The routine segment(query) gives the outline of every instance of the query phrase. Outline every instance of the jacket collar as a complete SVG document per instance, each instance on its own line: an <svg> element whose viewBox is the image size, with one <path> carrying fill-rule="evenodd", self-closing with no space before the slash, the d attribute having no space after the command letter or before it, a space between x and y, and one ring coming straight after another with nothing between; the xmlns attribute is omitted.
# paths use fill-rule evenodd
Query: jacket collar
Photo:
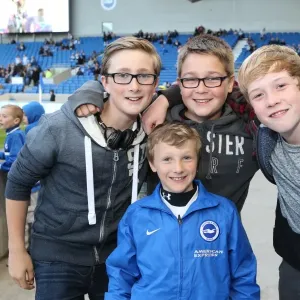
<svg viewBox="0 0 300 300"><path fill-rule="evenodd" d="M203 185L199 180L197 180L193 181L197 184L198 188L198 196L196 200L190 207L186 213L184 217L185 217L189 214L195 211L210 208L219 205L220 201L218 197L213 195L208 192L207 191ZM146 198L144 201L138 202L141 207L160 210L169 214L173 214L170 210L162 200L160 194L161 183L160 185L159 183L151 196Z"/></svg>

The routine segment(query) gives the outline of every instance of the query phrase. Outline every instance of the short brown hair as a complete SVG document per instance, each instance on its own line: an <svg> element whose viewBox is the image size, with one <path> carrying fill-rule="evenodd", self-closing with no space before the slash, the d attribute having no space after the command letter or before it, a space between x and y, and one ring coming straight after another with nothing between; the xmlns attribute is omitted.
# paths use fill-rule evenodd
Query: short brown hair
<svg viewBox="0 0 300 300"><path fill-rule="evenodd" d="M105 49L102 60L101 73L104 76L108 71L112 55L117 52L123 50L139 50L143 51L147 53L153 57L154 69L155 74L159 76L161 69L161 65L162 65L160 57L155 48L150 42L144 39L133 37L122 37L109 44Z"/></svg>
<svg viewBox="0 0 300 300"><path fill-rule="evenodd" d="M15 119L18 118L20 119L19 125L21 123L23 118L23 114L24 114L22 109L18 106L16 105L8 104L3 106L2 105L1 109L4 108L6 108L10 110L12 115Z"/></svg>
<svg viewBox="0 0 300 300"><path fill-rule="evenodd" d="M276 45L268 45L260 48L253 52L243 63L239 71L238 76L238 80L240 89L243 94L248 102L249 102L248 88L251 83L259 78L260 78L271 72L280 72L286 70L291 77L296 77L300 83L300 58L296 52L292 49L286 46Z"/></svg>
<svg viewBox="0 0 300 300"><path fill-rule="evenodd" d="M198 132L194 129L183 123L177 122L173 122L169 123L167 122L157 126L151 133L148 138L147 145L147 157L149 162L153 162L154 158L154 148L157 144L162 142L172 146L179 147L189 140L192 140L196 142L196 149L198 156L202 145Z"/></svg>
<svg viewBox="0 0 300 300"><path fill-rule="evenodd" d="M203 34L204 35L199 35L190 39L180 50L178 57L178 77L180 77L182 70L182 66L188 55L192 53L210 55L216 56L224 66L226 72L228 76L234 75L234 57L233 52L230 46L223 40L217 37L211 35Z"/></svg>

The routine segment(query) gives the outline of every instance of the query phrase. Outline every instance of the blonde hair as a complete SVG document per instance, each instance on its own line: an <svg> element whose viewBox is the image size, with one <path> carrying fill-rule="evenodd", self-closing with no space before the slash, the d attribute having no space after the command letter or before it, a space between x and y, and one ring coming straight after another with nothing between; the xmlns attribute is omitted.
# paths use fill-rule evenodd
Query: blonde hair
<svg viewBox="0 0 300 300"><path fill-rule="evenodd" d="M10 110L11 114L15 120L16 119L19 118L20 120L19 124L21 123L23 118L23 114L24 114L22 109L19 106L15 105L8 104L3 106L2 105L1 109L6 108Z"/></svg>
<svg viewBox="0 0 300 300"><path fill-rule="evenodd" d="M165 123L157 126L151 133L148 138L147 145L147 157L149 162L153 162L154 158L154 147L159 143L165 143L172 146L179 147L189 140L195 141L196 145L196 151L198 155L199 155L202 144L198 132L194 129L183 123L175 122Z"/></svg>
<svg viewBox="0 0 300 300"><path fill-rule="evenodd" d="M111 59L113 55L119 51L126 50L140 50L152 56L154 65L154 71L156 75L160 74L162 64L160 57L155 48L150 42L144 39L133 37L123 37L116 40L108 45L105 49L102 60L101 73L103 75L107 74Z"/></svg>
<svg viewBox="0 0 300 300"><path fill-rule="evenodd" d="M194 53L198 54L211 55L216 56L224 66L226 72L228 76L232 76L234 73L234 57L233 52L230 46L223 40L217 37L211 35L203 34L204 35L199 35L190 39L180 50L178 57L178 77L181 77L182 67L184 62L189 54Z"/></svg>
<svg viewBox="0 0 300 300"><path fill-rule="evenodd" d="M259 78L264 76L269 73L275 72L287 71L291 77L296 77L300 83L300 58L296 52L292 49L286 46L276 45L268 45L260 48L253 52L243 63L239 71L238 76L238 81L240 89L243 94L248 102L249 102L248 88L251 83Z"/></svg>

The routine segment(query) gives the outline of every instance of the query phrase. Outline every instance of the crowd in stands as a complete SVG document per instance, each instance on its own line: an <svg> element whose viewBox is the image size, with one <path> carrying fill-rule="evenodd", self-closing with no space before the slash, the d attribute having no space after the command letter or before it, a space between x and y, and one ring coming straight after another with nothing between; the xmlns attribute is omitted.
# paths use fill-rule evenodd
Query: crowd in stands
<svg viewBox="0 0 300 300"><path fill-rule="evenodd" d="M239 39L243 39L245 36L245 34L243 30L241 29L237 30L233 30L232 28L228 30L222 29L220 29L216 31L210 30L212 29L207 29L202 25L195 28L194 33L193 35L195 36L203 34L211 34L211 35L219 37L228 35L233 34L237 36L238 36Z"/></svg>

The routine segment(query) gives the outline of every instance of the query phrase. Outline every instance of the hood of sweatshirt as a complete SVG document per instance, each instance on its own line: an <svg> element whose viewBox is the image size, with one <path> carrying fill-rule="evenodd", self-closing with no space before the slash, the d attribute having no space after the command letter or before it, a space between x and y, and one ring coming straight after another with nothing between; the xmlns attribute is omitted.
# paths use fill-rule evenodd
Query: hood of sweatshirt
<svg viewBox="0 0 300 300"><path fill-rule="evenodd" d="M75 115L75 111L80 105L89 103L93 104L97 103L99 108L102 108L104 96L102 86L96 81L88 81L72 95L69 97L68 102L64 104L61 108L65 115L73 121L81 130L84 134L85 156L87 186L88 208L89 212L88 214L89 224L91 225L95 224L96 220L95 208L94 187L93 161L92 150L92 141L101 147L113 151L115 151L108 148L103 132L94 115L87 117L82 117L80 118ZM132 144L134 146L132 192L132 202L136 202L138 195L138 178L140 149L140 145L144 140L146 135L141 125L139 128L137 135ZM139 122L135 122L133 126L132 130L136 130Z"/></svg>
<svg viewBox="0 0 300 300"><path fill-rule="evenodd" d="M45 111L43 106L38 102L34 101L35 102L31 102L23 106L23 108L22 108L28 120L28 125L32 124L33 123L38 122L42 115L45 114Z"/></svg>

